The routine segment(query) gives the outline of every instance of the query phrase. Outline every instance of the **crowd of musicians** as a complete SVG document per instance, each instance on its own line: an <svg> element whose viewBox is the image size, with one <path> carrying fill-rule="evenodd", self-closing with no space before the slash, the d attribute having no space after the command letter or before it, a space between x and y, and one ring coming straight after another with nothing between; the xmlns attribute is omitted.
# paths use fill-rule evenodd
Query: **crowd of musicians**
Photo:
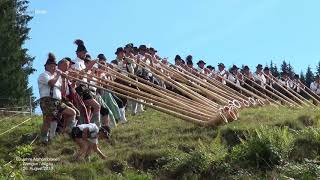
<svg viewBox="0 0 320 180"><path fill-rule="evenodd" d="M133 85L112 76L108 73L107 68L109 67L126 76L134 75L157 86L160 86L174 92L179 93L179 91L154 75L150 68L163 72L162 66L170 68L181 68L199 77L200 74L216 80L234 89L238 87L242 87L247 89L254 88L260 91L267 89L272 90L273 88L281 90L284 87L303 95L303 89L309 88L300 82L298 74L292 77L286 72L282 72L280 77L273 77L269 68L258 64L253 71L247 65L240 68L234 65L228 70L223 63L219 63L216 68L211 65L206 65L205 60L200 60L194 65L194 59L190 54L184 59L177 54L174 59L174 64L169 63L168 59L159 56L156 49L145 45L135 46L131 43L116 49L114 60L108 61L104 54L97 55L97 58L92 58L88 53L83 41L81 40L75 40L77 47L75 54L77 58L73 59L66 57L57 62L54 54L49 53L48 58L45 64L45 72L39 75L38 82L40 97L40 105L43 115L43 124L41 130L41 142L45 144L53 140L57 132L69 134L79 147L75 158L87 158L93 151L98 153L104 160L107 156L98 148L98 139L110 139L111 129L118 125L127 123L126 114L129 113L136 115L144 112L143 99L129 100L126 98L117 96L114 92L112 88L107 89L99 88L100 84L95 80L102 79L111 82L113 81L134 88L139 89ZM320 78L316 76L316 80L311 84L310 88L315 94L320 95ZM76 77L77 80L68 77L71 76ZM140 64L145 64L148 66L140 66ZM283 87L279 88L279 84Z"/></svg>

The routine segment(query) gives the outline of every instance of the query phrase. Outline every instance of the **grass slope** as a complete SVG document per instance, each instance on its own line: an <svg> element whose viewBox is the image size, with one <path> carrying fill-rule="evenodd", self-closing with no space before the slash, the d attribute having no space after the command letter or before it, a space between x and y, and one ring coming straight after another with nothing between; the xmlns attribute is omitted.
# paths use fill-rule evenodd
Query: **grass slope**
<svg viewBox="0 0 320 180"><path fill-rule="evenodd" d="M272 178L283 179L295 178L300 179L316 179L320 177L320 164L319 160L320 150L320 135L319 126L320 114L318 109L295 109L266 107L242 110L239 120L217 128L209 128L199 127L151 109L140 115L128 118L130 123L113 128L111 142L99 142L102 149L109 157L107 161L100 160L96 155L91 156L90 161L81 161L75 162L72 157L75 147L68 136L58 136L47 148L36 144L33 145L32 157L47 157L52 158L59 157L60 161L56 163L53 171L27 171L22 174L31 179L268 179ZM41 117L34 117L32 121L28 122L15 131L0 137L0 158L7 162L13 159L10 155L20 144L29 143L34 135L25 135L39 130L41 122ZM0 130L3 131L26 118L20 118L1 122Z"/></svg>

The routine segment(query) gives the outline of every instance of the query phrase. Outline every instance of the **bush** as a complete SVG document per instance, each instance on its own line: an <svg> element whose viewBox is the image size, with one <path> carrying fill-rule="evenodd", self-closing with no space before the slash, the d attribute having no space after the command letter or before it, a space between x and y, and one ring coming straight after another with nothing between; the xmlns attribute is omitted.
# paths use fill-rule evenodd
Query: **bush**
<svg viewBox="0 0 320 180"><path fill-rule="evenodd" d="M173 178L181 178L197 174L201 174L203 172L207 171L210 165L214 158L213 159L213 154L208 152L203 149L199 148L199 149L188 154L183 154L178 157L172 157L170 161L165 167L166 174Z"/></svg>
<svg viewBox="0 0 320 180"><path fill-rule="evenodd" d="M315 125L315 121L316 122L311 116L307 115L303 115L298 117L298 121L300 121L303 125L307 127Z"/></svg>
<svg viewBox="0 0 320 180"><path fill-rule="evenodd" d="M318 158L316 157L320 155L320 133L318 129L311 128L301 132L301 137L298 138L294 141L292 150L290 151L289 156L290 159L296 161L300 162L304 160L305 159L313 159Z"/></svg>
<svg viewBox="0 0 320 180"><path fill-rule="evenodd" d="M319 179L320 177L320 166L316 164L308 162L309 163L297 164L288 164L284 166L279 168L281 174L285 176L290 178L301 179Z"/></svg>
<svg viewBox="0 0 320 180"><path fill-rule="evenodd" d="M281 156L276 147L271 144L269 140L265 139L266 138L262 139L258 137L255 137L251 138L247 141L233 148L233 149L229 156L231 161L234 165L238 165L243 168L257 168L261 170L273 169L275 165L279 165L281 162Z"/></svg>

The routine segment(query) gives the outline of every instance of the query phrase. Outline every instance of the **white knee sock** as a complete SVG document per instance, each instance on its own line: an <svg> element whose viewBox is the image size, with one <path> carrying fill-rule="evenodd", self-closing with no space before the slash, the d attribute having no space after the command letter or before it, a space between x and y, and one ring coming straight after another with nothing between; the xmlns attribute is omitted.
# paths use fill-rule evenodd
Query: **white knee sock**
<svg viewBox="0 0 320 180"><path fill-rule="evenodd" d="M55 136L56 134L57 125L58 125L57 121L51 121L50 124L50 130L49 137L51 141Z"/></svg>

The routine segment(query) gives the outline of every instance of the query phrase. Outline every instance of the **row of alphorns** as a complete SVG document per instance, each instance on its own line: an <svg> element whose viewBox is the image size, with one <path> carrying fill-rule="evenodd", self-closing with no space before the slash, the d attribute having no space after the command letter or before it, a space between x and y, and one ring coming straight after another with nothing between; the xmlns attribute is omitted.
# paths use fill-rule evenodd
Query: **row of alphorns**
<svg viewBox="0 0 320 180"><path fill-rule="evenodd" d="M142 61L137 66L148 69L154 77L173 89L175 89L175 92L163 86L157 85L134 74L125 74L117 67L111 64L105 65L98 63L103 68L106 75L121 81L114 81L92 74L74 71L68 75L66 75L69 79L101 89L132 101L136 101L146 106L174 116L186 121L203 126L214 126L233 121L238 119L239 115L239 110L246 107L254 107L268 105L276 107L283 106L297 107L298 108L305 106L311 107L319 104L320 97L314 93L307 87L303 87L302 91L308 95L313 101L313 103L293 90L283 86L272 76L273 85L268 85L265 89L257 83L249 79L243 81L244 87L235 84L227 79L225 79L228 85L226 85L217 80L195 71L188 71L181 67L173 65L168 66L160 63L162 71L147 64ZM92 83L83 81L83 78L89 78ZM252 84L245 83L249 81ZM277 86L280 88L273 88Z"/></svg>

